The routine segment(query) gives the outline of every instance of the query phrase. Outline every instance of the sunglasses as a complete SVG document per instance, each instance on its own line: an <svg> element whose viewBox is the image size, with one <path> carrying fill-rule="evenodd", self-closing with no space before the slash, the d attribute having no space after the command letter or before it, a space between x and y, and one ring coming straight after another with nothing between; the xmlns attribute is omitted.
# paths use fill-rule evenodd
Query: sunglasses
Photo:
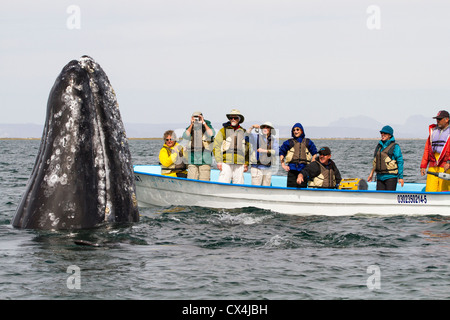
<svg viewBox="0 0 450 320"><path fill-rule="evenodd" d="M229 119L232 120L240 120L240 117L236 116L230 116Z"/></svg>
<svg viewBox="0 0 450 320"><path fill-rule="evenodd" d="M166 142L172 141L176 141L173 139L165 139Z"/></svg>
<svg viewBox="0 0 450 320"><path fill-rule="evenodd" d="M301 131L301 129L299 128L294 128L293 130L294 132Z"/></svg>

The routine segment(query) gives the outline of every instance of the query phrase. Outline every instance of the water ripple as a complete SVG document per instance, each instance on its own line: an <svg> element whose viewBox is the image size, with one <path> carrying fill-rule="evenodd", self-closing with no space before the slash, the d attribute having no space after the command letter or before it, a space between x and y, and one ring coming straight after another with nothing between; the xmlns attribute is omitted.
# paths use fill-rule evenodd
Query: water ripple
<svg viewBox="0 0 450 320"><path fill-rule="evenodd" d="M2 284L0 299L289 299L450 299L450 219L438 216L416 217L405 216L387 217L368 216L336 217L313 216L305 217L290 216L253 208L226 210L190 207L142 208L140 222L132 225L117 225L75 232L18 230L11 227L10 223L32 170L40 141L0 141L3 153L0 157L0 277ZM331 147L336 162L344 176L365 178L368 174L375 141L343 141L326 140L319 143ZM424 182L417 169L423 149L423 141L400 141L407 163L404 175L408 181ZM129 141L135 164L156 164L161 141L139 141ZM81 271L81 290L70 290L67 286L67 267L77 265ZM378 266L381 273L381 290L370 290L367 286L368 266ZM357 163L348 160L348 154L358 154Z"/></svg>

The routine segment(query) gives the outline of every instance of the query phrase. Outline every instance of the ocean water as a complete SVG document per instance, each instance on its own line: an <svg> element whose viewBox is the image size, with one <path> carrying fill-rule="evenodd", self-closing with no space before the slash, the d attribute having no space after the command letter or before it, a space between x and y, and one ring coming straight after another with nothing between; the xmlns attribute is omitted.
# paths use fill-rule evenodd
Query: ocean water
<svg viewBox="0 0 450 320"><path fill-rule="evenodd" d="M311 216L306 217L290 216L253 208L233 210L221 210L193 207L140 208L141 222L129 225L114 225L93 230L73 231L42 231L14 229L10 224L31 172L40 142L35 140L0 140L1 149L0 162L0 299L76 299L229 300L273 300L372 299L376 300L450 299L450 218L440 216L372 216L368 215L339 217ZM328 145L344 178L367 178L376 141L366 140L317 140L318 147ZM424 144L423 140L399 140L405 159L405 180L409 182L425 182L418 170ZM134 164L156 164L161 141L131 140L130 145ZM79 241L84 241L95 245L78 245Z"/></svg>

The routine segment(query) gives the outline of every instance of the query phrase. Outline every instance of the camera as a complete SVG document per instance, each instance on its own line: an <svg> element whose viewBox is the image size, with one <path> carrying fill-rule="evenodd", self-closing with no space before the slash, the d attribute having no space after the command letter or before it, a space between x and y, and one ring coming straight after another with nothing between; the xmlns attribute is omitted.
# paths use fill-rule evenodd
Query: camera
<svg viewBox="0 0 450 320"><path fill-rule="evenodd" d="M193 117L195 122L199 122L199 116L195 116Z"/></svg>

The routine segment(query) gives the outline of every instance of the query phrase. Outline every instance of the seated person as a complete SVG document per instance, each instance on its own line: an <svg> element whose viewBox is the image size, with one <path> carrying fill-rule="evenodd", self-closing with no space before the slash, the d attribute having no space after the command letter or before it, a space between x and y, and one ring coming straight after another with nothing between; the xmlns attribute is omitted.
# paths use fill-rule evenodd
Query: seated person
<svg viewBox="0 0 450 320"><path fill-rule="evenodd" d="M161 166L161 174L175 177L179 177L186 178L187 176L186 164L183 158L183 149L181 145L176 142L176 136L173 130L169 130L164 133L163 139L165 143L161 149L159 155L159 159Z"/></svg>
<svg viewBox="0 0 450 320"><path fill-rule="evenodd" d="M331 159L331 150L327 147L323 147L318 152L319 156L319 160L315 160L310 164L305 167L298 176L297 181L298 184L301 184L308 180L308 187L317 188L324 188L333 189L338 187L342 179L340 173L335 164Z"/></svg>

